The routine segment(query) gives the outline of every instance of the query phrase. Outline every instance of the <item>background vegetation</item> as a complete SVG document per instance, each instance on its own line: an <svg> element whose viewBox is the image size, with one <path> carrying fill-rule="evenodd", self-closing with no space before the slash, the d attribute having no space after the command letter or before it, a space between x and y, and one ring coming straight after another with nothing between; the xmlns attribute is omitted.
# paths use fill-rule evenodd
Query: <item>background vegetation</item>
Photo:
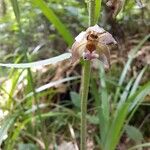
<svg viewBox="0 0 150 150"><path fill-rule="evenodd" d="M101 8L97 7L95 15L97 19L97 23L112 34L118 43L118 48L111 50L111 69L105 73L102 67L92 70L92 75L90 83L90 89L88 103L88 116L87 114L88 126L87 149L91 150L96 149L110 150L116 149L120 150L135 149L142 148L147 150L150 146L150 113L149 109L150 95L150 84L149 80L150 76L150 33L150 0L142 0L143 7L139 8L137 1L131 0L124 0L124 7L114 20L110 10L106 5L106 0L102 2ZM58 62L58 58L52 65L49 60L46 66L39 65L35 69L34 65L29 64L30 68L16 69L12 68L0 67L0 139L1 149L8 150L16 149L20 150L27 149L75 149L79 146L80 130L80 94L81 70L82 62L71 67L69 60ZM1 67L4 63L7 67L17 63L27 63L36 61L40 64L39 60L44 60L68 52L76 36L88 27L88 12L87 5L88 1L74 0L14 0L0 0L0 57ZM96 6L99 6L100 1L96 0Z"/></svg>

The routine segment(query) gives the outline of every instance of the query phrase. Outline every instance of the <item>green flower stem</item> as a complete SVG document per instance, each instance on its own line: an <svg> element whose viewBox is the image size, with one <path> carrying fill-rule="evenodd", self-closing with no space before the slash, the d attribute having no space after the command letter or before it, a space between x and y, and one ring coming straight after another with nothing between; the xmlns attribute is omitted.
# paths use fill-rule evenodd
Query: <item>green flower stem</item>
<svg viewBox="0 0 150 150"><path fill-rule="evenodd" d="M91 61L89 60L84 60L82 76L81 91L81 137L80 146L80 150L84 150L88 149L86 147L87 129L86 117L87 111L87 102L89 90L90 75L91 71ZM94 21L95 11L95 0L90 0L88 1L89 15L89 26L90 26L94 25L95 19Z"/></svg>

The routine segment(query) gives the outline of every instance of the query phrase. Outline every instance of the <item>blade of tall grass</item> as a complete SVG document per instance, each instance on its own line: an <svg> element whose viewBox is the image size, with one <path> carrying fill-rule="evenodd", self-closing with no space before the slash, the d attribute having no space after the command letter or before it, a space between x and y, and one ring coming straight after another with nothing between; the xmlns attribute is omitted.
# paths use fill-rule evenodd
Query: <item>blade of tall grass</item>
<svg viewBox="0 0 150 150"><path fill-rule="evenodd" d="M48 6L43 0L33 0L32 2L37 6L39 7L42 12L47 18L55 27L62 36L69 46L71 45L73 41L73 37L72 36L67 28L56 15L53 10L49 7Z"/></svg>
<svg viewBox="0 0 150 150"><path fill-rule="evenodd" d="M150 89L150 82L147 83L143 86L132 96L127 99L126 103L123 104L122 107L118 107L114 117L114 119L109 130L109 133L107 137L108 140L105 143L105 145L104 150L114 150L120 138L122 132L121 132L123 129L123 125L127 116L129 112L129 109L131 105L131 102L136 101L138 104L148 93L149 95Z"/></svg>
<svg viewBox="0 0 150 150"><path fill-rule="evenodd" d="M135 48L131 50L131 52L128 57L128 61L127 61L126 65L125 65L119 80L119 84L118 82L119 85L117 89L116 90L114 101L116 103L118 99L120 92L120 88L122 85L125 79L127 73L134 58L136 53L137 53L137 52L146 41L150 38L150 34L148 34L148 35L144 37L144 38Z"/></svg>
<svg viewBox="0 0 150 150"><path fill-rule="evenodd" d="M139 84L143 75L147 68L147 66L143 68L136 78L136 79L131 89L129 94L129 98L134 95L137 90L139 86ZM140 102L139 102L135 104L137 105L134 107L131 106L133 105L133 102L130 102L130 106L131 105L128 111L129 111L130 114L129 115L126 120L126 125L128 125L128 124L135 112L139 106L140 105L142 104L140 103L141 102L142 102L144 98L140 100ZM130 108L132 107L132 109Z"/></svg>
<svg viewBox="0 0 150 150"><path fill-rule="evenodd" d="M150 147L150 143L142 143L144 144L140 144L132 147L127 150L136 150L140 148L145 148L143 147L147 148L145 147L149 148Z"/></svg>
<svg viewBox="0 0 150 150"><path fill-rule="evenodd" d="M134 83L130 92L130 93L129 97L133 95L136 91L139 86L139 84L143 76L143 75L145 72L148 66L145 66L142 70L138 75L136 78L135 82Z"/></svg>
<svg viewBox="0 0 150 150"><path fill-rule="evenodd" d="M118 107L117 105L118 108L122 106L123 104L123 102L124 104L127 99L129 93L132 85L134 81L133 77L128 83L120 97L120 99L118 103Z"/></svg>
<svg viewBox="0 0 150 150"><path fill-rule="evenodd" d="M100 12L101 14L101 4L102 0L95 0L95 22L97 23L99 19L100 16L101 18L100 14L101 16Z"/></svg>
<svg viewBox="0 0 150 150"><path fill-rule="evenodd" d="M147 68L147 67L148 66L144 67L137 77L135 82L134 83L133 88L132 86L131 92L129 96L130 98L133 94L134 96L134 94L136 91L138 87L142 77L143 77L143 75ZM132 111L136 106L138 102L134 101L132 102L130 103L132 103L130 107L129 111ZM142 100L141 99L141 101L142 101Z"/></svg>
<svg viewBox="0 0 150 150"><path fill-rule="evenodd" d="M10 127L11 127L15 120L17 115L10 115L8 118L3 121L4 122L0 124L1 128L0 126L0 146L2 144L3 140L7 137L7 133L8 133Z"/></svg>
<svg viewBox="0 0 150 150"><path fill-rule="evenodd" d="M33 105L32 108L31 108L24 112L24 114L30 114L36 112L38 108L36 105ZM49 106L49 104L47 104L41 103L40 105L39 103L39 108L42 109L43 109Z"/></svg>
<svg viewBox="0 0 150 150"><path fill-rule="evenodd" d="M10 80L9 86L9 89L7 89L7 91L9 94L9 95L6 105L8 108L11 108L14 101L13 102L11 97L14 97L14 93L18 84L20 78L24 71L25 70L20 71L18 70L14 72L12 76L11 76L9 80ZM8 88L7 86L6 84L5 88Z"/></svg>
<svg viewBox="0 0 150 150"><path fill-rule="evenodd" d="M11 138L9 139L8 144L6 147L7 150L11 150L14 149L14 145L16 140L17 140L18 137L21 132L21 131L25 126L27 124L33 119L39 119L39 116L37 115L33 116L31 116L24 120L22 123L18 124L17 128L15 129ZM68 113L58 112L49 112L47 113L41 114L42 119L43 118L52 117L64 116L69 114Z"/></svg>
<svg viewBox="0 0 150 150"><path fill-rule="evenodd" d="M99 73L101 86L99 90L101 91L98 93L101 93L101 106L99 114L100 126L100 133L102 144L102 146L104 142L105 142L108 131L110 118L110 112L109 108L110 108L109 104L109 100L108 95L106 84L105 73L105 71L102 64L100 64L100 68Z"/></svg>
<svg viewBox="0 0 150 150"><path fill-rule="evenodd" d="M43 85L40 87L36 89L35 88L36 93L39 93L52 87L58 86L59 84L69 81L78 79L81 77L69 77L62 79L48 83L48 84ZM30 97L33 96L33 92L29 93L24 97L26 98L23 98L23 100L21 102Z"/></svg>
<svg viewBox="0 0 150 150"><path fill-rule="evenodd" d="M105 71L102 65L100 65L100 75L99 73L101 85L100 91L101 93L101 106L104 117L108 120L109 120L109 102L108 95L105 78L106 74L105 76Z"/></svg>
<svg viewBox="0 0 150 150"><path fill-rule="evenodd" d="M12 3L13 10L15 14L17 22L20 22L20 14L18 5L18 1L16 0L11 0L11 5Z"/></svg>
<svg viewBox="0 0 150 150"><path fill-rule="evenodd" d="M0 63L0 66L6 67L17 68L25 68L38 67L47 65L51 64L55 64L59 62L70 58L71 57L71 53L66 53L62 54L58 56L43 60L29 63L22 63L18 64L10 63L8 64Z"/></svg>
<svg viewBox="0 0 150 150"><path fill-rule="evenodd" d="M147 67L148 66L144 67L138 75L131 89L129 94L128 98L129 98L134 95L137 90L139 83L143 75L147 68ZM130 105L128 110L128 114L129 114L126 120L126 125L124 126L127 126L129 122L138 108L140 106L142 101L143 101L144 97L142 98L137 102L135 107L132 107L132 110L131 107L133 104L132 103L134 102L130 101L129 103ZM123 129L122 132L121 131L120 136L123 132ZM131 93L132 91L132 94L130 94Z"/></svg>

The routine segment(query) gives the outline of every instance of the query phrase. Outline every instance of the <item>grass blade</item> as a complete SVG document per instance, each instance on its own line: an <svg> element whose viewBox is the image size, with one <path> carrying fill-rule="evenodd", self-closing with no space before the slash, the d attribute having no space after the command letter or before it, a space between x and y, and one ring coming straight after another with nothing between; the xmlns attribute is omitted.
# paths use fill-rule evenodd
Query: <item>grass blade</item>
<svg viewBox="0 0 150 150"><path fill-rule="evenodd" d="M143 75L145 72L147 68L147 67L148 66L144 67L137 77L130 92L130 93L129 97L133 95L136 91L138 87L142 77L143 77Z"/></svg>
<svg viewBox="0 0 150 150"><path fill-rule="evenodd" d="M97 23L99 19L101 11L101 1L103 0L95 0L95 22Z"/></svg>
<svg viewBox="0 0 150 150"><path fill-rule="evenodd" d="M102 65L100 65L100 79L101 85L100 89L101 97L101 108L99 116L100 124L100 132L102 143L104 143L108 132L109 124L110 119L109 116L109 103L108 94L106 86L105 77L105 73L104 69Z"/></svg>
<svg viewBox="0 0 150 150"><path fill-rule="evenodd" d="M18 5L18 1L16 0L11 0L11 5L12 3L13 10L15 14L16 19L19 24L20 21L20 14Z"/></svg>
<svg viewBox="0 0 150 150"><path fill-rule="evenodd" d="M124 104L127 99L128 95L130 91L130 89L133 83L134 79L132 78L128 83L124 90L125 91L121 94L119 102L117 107L119 108L120 107Z"/></svg>
<svg viewBox="0 0 150 150"><path fill-rule="evenodd" d="M81 78L79 77L69 77L67 78L66 78L59 80L51 82L40 87L36 89L35 88L36 93L39 93L43 91L52 87L57 86L62 83L73 80ZM24 100L32 96L33 96L33 92L32 92L28 94L27 94L23 100Z"/></svg>
<svg viewBox="0 0 150 150"><path fill-rule="evenodd" d="M130 148L127 150L136 150L140 148L148 147L149 148L150 147L150 143L142 143L144 144L140 144Z"/></svg>
<svg viewBox="0 0 150 150"><path fill-rule="evenodd" d="M21 132L21 131L25 126L27 124L33 119L39 119L39 115L34 115L36 116L31 116L26 119L21 123L20 123L14 131L12 136L9 142L8 141L9 145L7 145L7 149L10 150L14 149L14 145L16 140ZM68 115L67 113L63 112L49 112L47 113L41 114L41 116L42 118L55 117L61 116Z"/></svg>
<svg viewBox="0 0 150 150"><path fill-rule="evenodd" d="M135 56L135 55L137 52L146 41L150 38L150 34L149 34L146 36L145 37L132 51L131 49L131 52L128 57L129 57L127 62L123 70L119 80L119 85L116 91L114 100L116 104L120 91L120 88L122 85L124 81L129 68L130 68L130 66Z"/></svg>
<svg viewBox="0 0 150 150"><path fill-rule="evenodd" d="M104 150L114 150L120 138L123 128L124 123L127 116L129 112L129 109L131 105L131 102L136 102L136 104L140 103L147 94L149 94L150 90L150 82L149 82L143 86L132 96L127 99L126 103L123 104L121 108L119 107L118 107L114 117L115 117L110 128L108 136L107 136L109 140L106 141ZM113 138L110 138L111 137Z"/></svg>
<svg viewBox="0 0 150 150"><path fill-rule="evenodd" d="M42 12L47 18L55 27L62 36L69 46L70 45L71 45L73 41L73 38L69 31L66 27L60 20L53 11L52 9L47 6L46 2L45 2L42 0L33 0L33 3L37 6L39 7Z"/></svg>
<svg viewBox="0 0 150 150"><path fill-rule="evenodd" d="M101 94L101 102L102 100L101 105L103 114L108 121L109 119L109 103L107 90L105 80L105 73L104 69L102 65L100 65L100 74L101 88L100 90Z"/></svg>
<svg viewBox="0 0 150 150"><path fill-rule="evenodd" d="M16 115L12 115L10 116L1 124L0 133L0 145L1 145L3 141L5 136L6 136L9 129L12 125L14 122L16 118Z"/></svg>
<svg viewBox="0 0 150 150"><path fill-rule="evenodd" d="M17 68L27 68L36 67L43 66L51 64L55 64L59 62L70 58L71 57L71 53L65 53L63 54L62 54L58 56L43 60L35 62L28 63L24 63L16 64L10 63L8 64L0 63L0 66L6 67Z"/></svg>

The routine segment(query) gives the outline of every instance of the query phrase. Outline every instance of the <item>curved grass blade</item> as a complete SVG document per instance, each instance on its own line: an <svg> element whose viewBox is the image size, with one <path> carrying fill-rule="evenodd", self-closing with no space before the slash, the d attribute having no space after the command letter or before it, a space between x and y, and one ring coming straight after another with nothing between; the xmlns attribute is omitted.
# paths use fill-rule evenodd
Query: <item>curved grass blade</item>
<svg viewBox="0 0 150 150"><path fill-rule="evenodd" d="M100 78L101 86L99 90L100 90L101 96L101 107L99 115L100 127L100 132L102 143L103 144L105 142L108 131L108 130L110 123L110 113L109 106L110 108L109 104L109 100L106 84L105 73L104 68L102 64L100 64L99 74Z"/></svg>
<svg viewBox="0 0 150 150"><path fill-rule="evenodd" d="M137 53L137 52L146 41L150 38L150 34L148 34L148 35L144 37L144 38L135 48L131 50L131 52L128 57L129 57L127 62L126 65L125 65L119 80L119 85L116 91L114 100L116 104L119 95L120 93L120 88L122 85L125 79L127 73L134 58L136 53Z"/></svg>
<svg viewBox="0 0 150 150"><path fill-rule="evenodd" d="M71 57L71 53L65 53L63 54L62 54L58 56L43 60L29 63L24 63L16 64L10 63L8 64L0 63L0 66L14 68L24 68L22 69L27 68L36 67L43 66L51 64L55 64L59 62L70 58Z"/></svg>
<svg viewBox="0 0 150 150"><path fill-rule="evenodd" d="M150 147L150 143L142 143L144 144L137 145L128 149L129 150L136 150L141 148L148 147L149 148Z"/></svg>
<svg viewBox="0 0 150 150"><path fill-rule="evenodd" d="M33 0L33 3L37 6L39 7L42 12L47 18L55 27L62 36L64 39L68 44L69 45L71 45L73 41L73 38L69 31L66 27L56 15L53 11L52 9L47 6L46 2L45 2L42 0Z"/></svg>
<svg viewBox="0 0 150 150"><path fill-rule="evenodd" d="M14 145L16 141L16 140L19 135L21 131L25 126L25 125L31 121L33 119L39 119L39 116L37 115L33 116L31 116L23 121L23 122L18 125L18 126L14 131L12 136L10 140L8 141L9 145L5 146L8 148L5 148L11 150L14 149ZM47 113L41 114L42 119L43 118L52 117L64 116L69 114L68 113L62 112L49 112Z"/></svg>
<svg viewBox="0 0 150 150"><path fill-rule="evenodd" d="M97 23L99 19L101 11L101 1L103 0L95 0L95 23Z"/></svg>
<svg viewBox="0 0 150 150"><path fill-rule="evenodd" d="M131 79L126 86L123 92L120 97L120 99L118 103L118 107L117 105L118 108L122 106L125 102L127 99L129 93L134 80L134 78L131 78Z"/></svg>
<svg viewBox="0 0 150 150"><path fill-rule="evenodd" d="M65 82L77 79L81 78L78 76L76 77L70 77L55 81L51 82L40 87L36 89L35 88L36 93L39 93L50 88L58 85ZM28 94L27 94L23 100L24 100L32 96L33 96L33 92L32 92Z"/></svg>
<svg viewBox="0 0 150 150"><path fill-rule="evenodd" d="M136 91L138 87L142 77L143 77L143 75L145 72L147 68L147 67L148 66L144 67L137 77L130 92L130 93L129 97L133 95Z"/></svg>
<svg viewBox="0 0 150 150"><path fill-rule="evenodd" d="M13 10L15 14L17 22L19 23L20 21L20 14L18 5L18 1L16 0L11 0L11 5L12 3Z"/></svg>
<svg viewBox="0 0 150 150"><path fill-rule="evenodd" d="M150 90L150 82L148 82L148 83L141 87L133 96L129 97L126 101L127 102L123 104L121 108L119 107L116 112L111 127L110 126L108 137L107 135L108 140L106 141L104 150L114 150L121 136L121 135L123 128L123 127L125 120L127 117L129 113L129 109L131 105L131 102L136 102L136 104L140 103L147 94L149 94ZM110 137L113 135L113 136L111 139Z"/></svg>
<svg viewBox="0 0 150 150"><path fill-rule="evenodd" d="M6 136L9 129L14 122L17 116L18 115L11 115L5 120L4 121L1 125L0 130L0 145L1 145L3 141L5 136Z"/></svg>

